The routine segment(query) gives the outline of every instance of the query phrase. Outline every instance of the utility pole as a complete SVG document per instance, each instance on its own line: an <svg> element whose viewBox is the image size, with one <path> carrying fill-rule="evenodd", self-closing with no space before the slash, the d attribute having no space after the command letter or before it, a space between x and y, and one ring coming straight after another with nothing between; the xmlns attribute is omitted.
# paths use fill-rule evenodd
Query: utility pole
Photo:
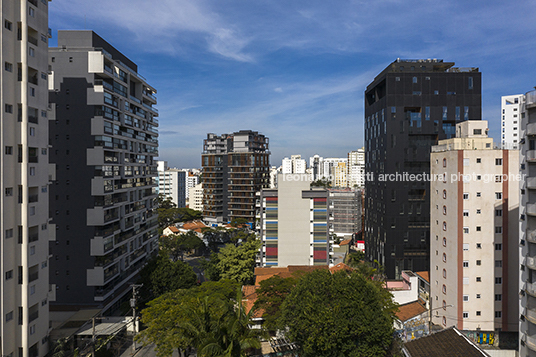
<svg viewBox="0 0 536 357"><path fill-rule="evenodd" d="M138 331L137 317L136 314L136 307L138 295L138 293L137 289L142 287L144 285L142 284L133 284L131 285L132 289L132 297L130 301L130 304L132 308L133 314L133 332L134 330L133 337L133 352L137 351L136 350L136 345L135 338Z"/></svg>

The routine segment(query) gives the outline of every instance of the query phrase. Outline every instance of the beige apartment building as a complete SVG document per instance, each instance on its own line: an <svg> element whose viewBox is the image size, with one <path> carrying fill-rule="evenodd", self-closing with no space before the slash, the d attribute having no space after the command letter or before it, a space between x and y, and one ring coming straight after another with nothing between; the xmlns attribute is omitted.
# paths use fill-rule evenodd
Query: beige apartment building
<svg viewBox="0 0 536 357"><path fill-rule="evenodd" d="M456 137L439 141L438 145L432 147L431 160L431 193L430 278L432 323L446 327L455 326L461 330L502 331L517 331L518 315L518 259L519 169L519 152L515 150L504 150L494 145L492 138L488 138L487 121L465 121L456 125Z"/></svg>
<svg viewBox="0 0 536 357"><path fill-rule="evenodd" d="M1 254L0 265L0 355L8 357L31 357L44 356L48 351L48 337L49 320L48 316L49 286L48 272L49 236L54 236L55 226L49 223L48 194L49 168L48 163L48 52L48 0L1 1L2 26L1 31L1 60L0 81L2 87L0 113L1 181L0 250Z"/></svg>

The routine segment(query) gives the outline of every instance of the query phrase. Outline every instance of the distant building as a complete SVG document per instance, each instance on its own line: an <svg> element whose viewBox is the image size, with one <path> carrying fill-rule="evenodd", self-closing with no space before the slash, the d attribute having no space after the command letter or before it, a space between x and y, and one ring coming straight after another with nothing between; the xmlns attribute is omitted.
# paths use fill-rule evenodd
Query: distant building
<svg viewBox="0 0 536 357"><path fill-rule="evenodd" d="M189 208L195 210L203 212L203 185L204 184L200 183L189 189Z"/></svg>
<svg viewBox="0 0 536 357"><path fill-rule="evenodd" d="M311 181L316 181L323 178L324 177L324 173L323 158L318 155L314 155L313 157L310 157L310 161L309 166L312 171L311 174Z"/></svg>
<svg viewBox="0 0 536 357"><path fill-rule="evenodd" d="M186 183L185 187L186 197L187 201L189 198L189 189L195 187L199 182L199 175L189 170L182 170L186 172Z"/></svg>
<svg viewBox="0 0 536 357"><path fill-rule="evenodd" d="M384 267L387 278L399 278L403 270L427 271L430 266L430 183L426 180L411 180L408 175L404 182L403 175L430 173L430 149L438 140L455 137L455 124L464 120L481 120L481 74L477 68L456 68L453 63L435 59L404 60L398 58L377 75L366 88L364 100L365 114L365 166L366 170L365 227L366 257L371 262L376 260ZM382 180L380 175L392 179Z"/></svg>
<svg viewBox="0 0 536 357"><path fill-rule="evenodd" d="M208 222L226 222L235 218L244 218L250 222L254 222L256 214L256 192L269 186L270 180L269 171L270 167L269 160L269 140L263 134L249 130L244 130L231 134L223 134L219 136L215 134L209 133L204 141L202 159L204 199L203 199L204 217Z"/></svg>
<svg viewBox="0 0 536 357"><path fill-rule="evenodd" d="M330 212L329 215L329 231L330 233L342 238L350 238L354 237L361 232L362 224L362 219L361 215L362 207L362 190L347 189L328 189L329 193L328 200Z"/></svg>
<svg viewBox="0 0 536 357"><path fill-rule="evenodd" d="M351 151L348 155L348 163L347 170L348 168L347 179L348 187L353 188L364 188L365 180L365 152L364 147L355 151Z"/></svg>
<svg viewBox="0 0 536 357"><path fill-rule="evenodd" d="M186 207L186 177L187 173L185 171L177 169L171 169L167 167L167 161L158 161L158 194L162 194L165 198L170 198L172 202L176 204L178 208Z"/></svg>
<svg viewBox="0 0 536 357"><path fill-rule="evenodd" d="M503 146L513 149L518 149L521 136L521 119L525 95L520 94L519 95L501 96L501 137Z"/></svg>
<svg viewBox="0 0 536 357"><path fill-rule="evenodd" d="M456 326L459 330L508 331L517 331L519 295L518 284L519 264L518 260L519 178L519 152L515 150L503 150L494 147L493 139L488 137L487 121L463 121L456 125L456 138L440 140L438 145L432 147L431 160L431 262L430 272L431 300L435 323L445 327Z"/></svg>
<svg viewBox="0 0 536 357"><path fill-rule="evenodd" d="M260 234L262 242L260 266L269 266L286 267L290 265L329 265L330 242L328 233L328 191L324 189L310 189L310 183L309 176L305 174L290 174L286 175L280 174L278 178L278 189L262 189L260 196Z"/></svg>
<svg viewBox="0 0 536 357"><path fill-rule="evenodd" d="M301 174L305 173L306 167L306 161L303 159L301 159L301 155L292 155L290 159L285 157L282 161L282 173L285 174L290 174L292 173Z"/></svg>

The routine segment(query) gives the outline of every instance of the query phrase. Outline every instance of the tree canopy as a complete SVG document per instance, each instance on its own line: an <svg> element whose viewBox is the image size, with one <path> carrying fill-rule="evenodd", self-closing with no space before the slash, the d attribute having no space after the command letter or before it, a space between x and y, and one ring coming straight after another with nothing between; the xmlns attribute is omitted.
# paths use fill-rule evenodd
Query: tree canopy
<svg viewBox="0 0 536 357"><path fill-rule="evenodd" d="M149 303L149 307L142 311L142 321L147 328L138 335L137 339L145 344L156 343L157 356L169 356L176 348L180 352L191 347L195 348L199 357L239 357L244 356L247 349L260 347L259 337L262 335L262 331L251 329L251 316L246 314L241 303L240 286L233 282L224 280L219 282L207 282L198 287L187 290L178 290L166 294Z"/></svg>
<svg viewBox="0 0 536 357"><path fill-rule="evenodd" d="M235 281L241 284L249 284L253 283L255 263L257 254L261 244L260 240L249 240L238 246L232 244L228 244L219 251L218 258L219 260L216 266L222 279L227 279Z"/></svg>
<svg viewBox="0 0 536 357"><path fill-rule="evenodd" d="M193 231L189 231L182 234L176 235L160 236L159 244L162 254L169 257L174 261L178 260L180 258L182 260L183 255L185 252L189 252L193 250L200 250L206 246L201 239Z"/></svg>
<svg viewBox="0 0 536 357"><path fill-rule="evenodd" d="M316 270L300 278L282 305L282 322L288 329L288 337L298 345L302 356L307 357L352 357L385 356L393 341L393 322L396 306L392 301L390 293L382 287L380 283L370 279L359 272L350 273L343 271L338 272L332 275L328 270Z"/></svg>
<svg viewBox="0 0 536 357"><path fill-rule="evenodd" d="M281 306L296 284L297 279L295 276L286 278L282 278L276 274L268 279L261 281L259 287L256 291L257 295L257 299L253 308L255 311L263 310L264 327L270 331L275 331L278 329L283 329L286 327L282 324L281 313Z"/></svg>

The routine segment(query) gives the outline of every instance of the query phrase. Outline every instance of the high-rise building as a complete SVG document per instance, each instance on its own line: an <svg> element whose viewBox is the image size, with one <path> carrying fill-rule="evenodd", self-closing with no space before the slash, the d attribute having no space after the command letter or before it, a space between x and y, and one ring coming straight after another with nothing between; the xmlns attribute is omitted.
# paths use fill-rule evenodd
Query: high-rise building
<svg viewBox="0 0 536 357"><path fill-rule="evenodd" d="M260 262L261 266L272 266L285 267L289 265L326 265L330 263L329 257L330 247L328 224L328 191L324 189L310 189L310 177L306 174L279 174L278 179L278 185L276 189L263 189L260 194L260 234L263 245L261 249L261 257Z"/></svg>
<svg viewBox="0 0 536 357"><path fill-rule="evenodd" d="M522 108L524 97L524 95L520 94L519 95L503 96L501 98L501 139L502 145L510 147L514 149L518 149L520 137L521 117Z"/></svg>
<svg viewBox="0 0 536 357"><path fill-rule="evenodd" d="M314 155L313 157L310 157L309 165L312 172L311 175L311 179L312 181L316 181L323 178L324 177L323 164L323 158L318 155Z"/></svg>
<svg viewBox="0 0 536 357"><path fill-rule="evenodd" d="M209 221L218 222L225 222L235 218L243 218L251 222L255 222L256 210L256 192L262 188L266 188L270 185L269 142L267 137L255 131L244 130L231 134L223 134L219 136L210 132L204 142L202 158L204 199L203 200L204 218Z"/></svg>
<svg viewBox="0 0 536 357"><path fill-rule="evenodd" d="M520 234L519 240L520 244L520 255L519 286L520 302L519 311L521 315L519 320L520 356L536 356L536 89L524 94L524 103L521 109L520 154L520 165L523 181L520 187L520 218L519 222Z"/></svg>
<svg viewBox="0 0 536 357"><path fill-rule="evenodd" d="M343 188L348 186L347 177L347 159L344 159L344 161L334 162L330 168L330 172L332 177L331 183L332 181L332 187L339 188Z"/></svg>
<svg viewBox="0 0 536 357"><path fill-rule="evenodd" d="M365 180L365 152L364 147L355 151L351 151L348 155L348 168L347 179L348 187L353 188L363 188Z"/></svg>
<svg viewBox="0 0 536 357"><path fill-rule="evenodd" d="M377 260L384 267L388 278L400 278L401 270L424 271L429 270L430 184L423 175L411 178L411 174L430 173L430 148L440 139L455 137L455 123L470 119L481 120L481 74L477 68L455 68L453 63L440 60L403 60L397 59L379 74L368 86L365 92L365 163L366 177L365 226L366 256L371 261Z"/></svg>
<svg viewBox="0 0 536 357"><path fill-rule="evenodd" d="M328 190L329 192L328 198L329 214L329 232L341 238L351 237L358 234L362 229L362 219L361 215L362 211L362 191L360 190L348 188L334 188Z"/></svg>
<svg viewBox="0 0 536 357"><path fill-rule="evenodd" d="M199 211L203 211L203 187L202 183L200 183L189 189L189 208L195 210Z"/></svg>
<svg viewBox="0 0 536 357"><path fill-rule="evenodd" d="M186 194L186 198L188 201L189 197L189 189L195 187L199 182L199 175L189 170L182 170L186 172L186 189L185 187Z"/></svg>
<svg viewBox="0 0 536 357"><path fill-rule="evenodd" d="M157 183L157 193L162 195L167 198L170 198L173 203L179 208L186 207L186 178L187 172L182 170L169 168L167 165L167 161L157 161L158 172Z"/></svg>
<svg viewBox="0 0 536 357"><path fill-rule="evenodd" d="M457 124L456 128L457 134L456 138L440 140L437 146L432 146L431 161L431 237L430 298L433 313L432 322L445 328L454 326L461 330L506 331L517 331L519 296L518 284L519 260L518 220L519 214L519 150L504 150L494 144L492 138L488 138L487 121L470 121Z"/></svg>
<svg viewBox="0 0 536 357"><path fill-rule="evenodd" d="M281 172L284 174L290 174L292 173L301 174L305 173L306 167L306 161L303 159L301 159L301 155L291 155L290 159L285 157L282 161Z"/></svg>
<svg viewBox="0 0 536 357"><path fill-rule="evenodd" d="M55 292L54 309L76 309L80 307L91 306L106 310L115 309L131 290L129 286L150 256L156 254L157 244L156 183L157 168L154 157L158 155L157 127L156 92L138 72L137 65L111 45L92 31L58 31L58 47L49 49L50 77L49 87L52 112L49 122L50 140L50 161L54 167L55 179L50 188L50 209L56 237L50 244L51 261L49 265L51 289Z"/></svg>
<svg viewBox="0 0 536 357"><path fill-rule="evenodd" d="M19 1L1 0L2 13L1 90L0 126L1 140L1 180L0 255L0 354L4 356L31 357L44 356L48 351L47 337L49 326L48 300L49 296L49 236L53 238L55 233L54 225L48 224L49 218L48 202L49 198L48 133L48 90L47 86L48 70L48 1L38 0Z"/></svg>

